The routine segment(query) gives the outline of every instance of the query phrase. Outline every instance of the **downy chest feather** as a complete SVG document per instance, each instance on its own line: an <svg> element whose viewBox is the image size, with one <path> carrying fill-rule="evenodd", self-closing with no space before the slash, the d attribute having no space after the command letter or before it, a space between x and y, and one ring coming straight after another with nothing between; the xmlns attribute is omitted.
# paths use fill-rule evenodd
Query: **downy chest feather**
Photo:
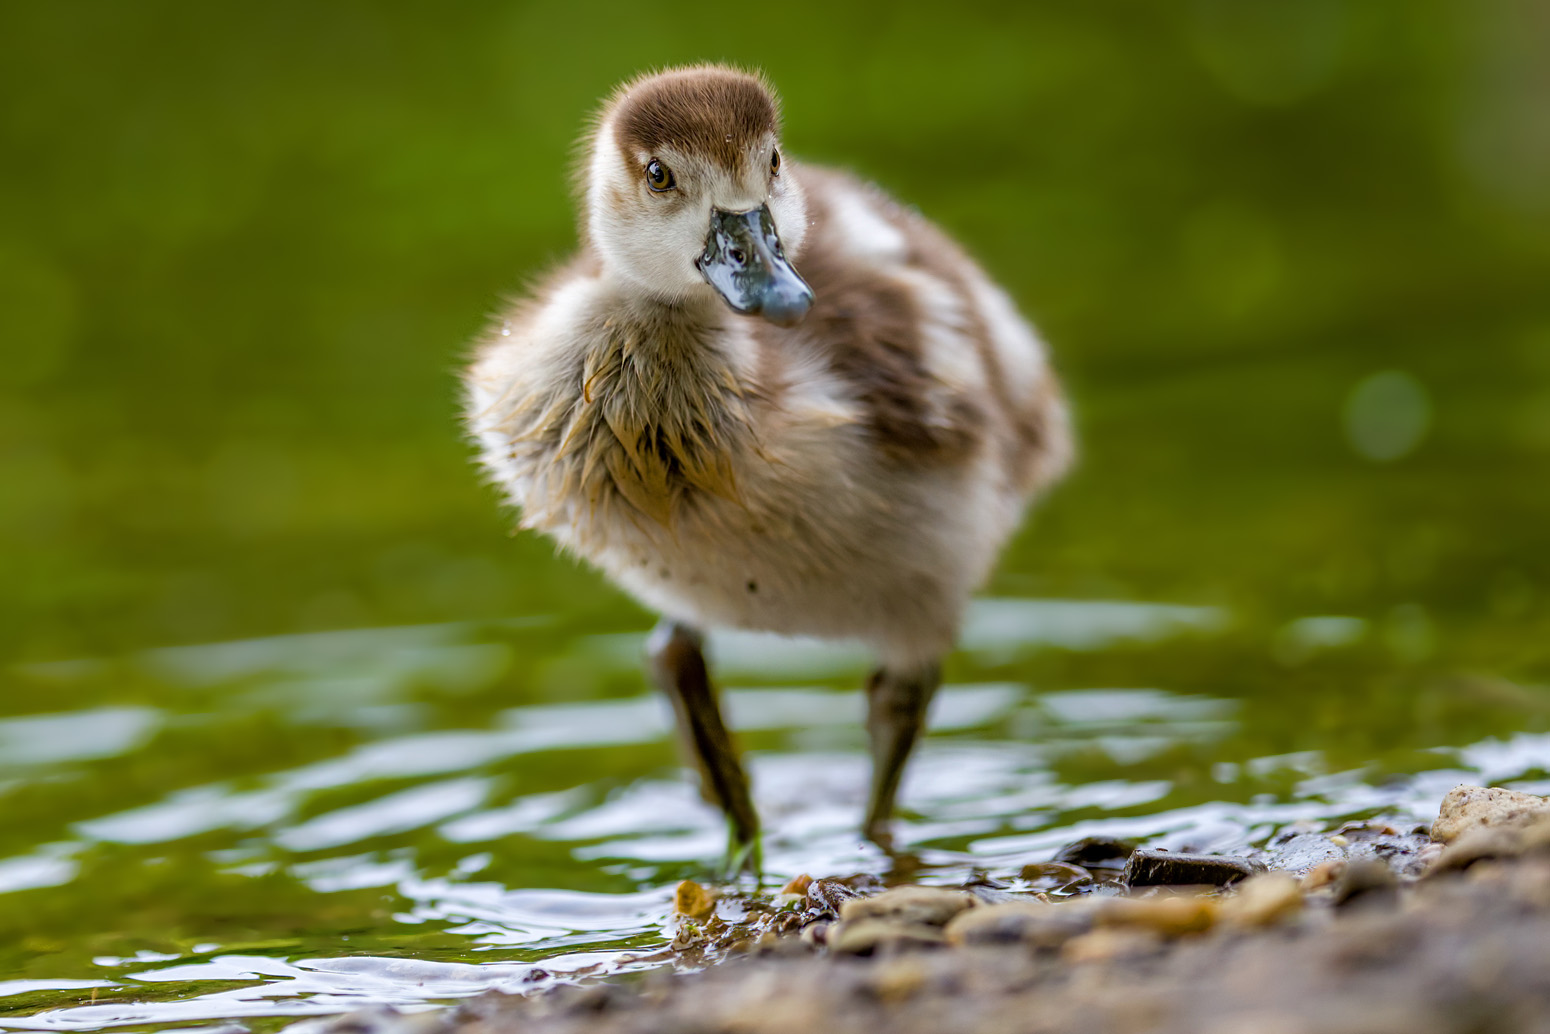
<svg viewBox="0 0 1550 1034"><path fill-rule="evenodd" d="M605 320L548 386L511 400L501 425L513 444L512 459L526 469L532 489L522 501L525 525L544 527L560 519L585 536L623 517L639 525L642 519L670 528L679 509L699 492L737 502L736 461L754 448L749 412L750 386L740 379L724 351L705 332L674 325L639 326L619 320Z"/></svg>

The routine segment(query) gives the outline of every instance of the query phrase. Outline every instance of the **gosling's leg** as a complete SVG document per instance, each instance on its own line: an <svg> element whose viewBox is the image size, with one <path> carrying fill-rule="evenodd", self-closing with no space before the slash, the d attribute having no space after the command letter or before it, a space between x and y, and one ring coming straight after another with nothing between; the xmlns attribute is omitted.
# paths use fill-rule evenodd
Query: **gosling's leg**
<svg viewBox="0 0 1550 1034"><path fill-rule="evenodd" d="M863 832L865 837L887 850L892 846L889 824L904 767L914 745L924 728L928 705L941 680L939 663L903 673L882 668L872 675L867 686L867 726L873 763L872 787Z"/></svg>
<svg viewBox="0 0 1550 1034"><path fill-rule="evenodd" d="M703 656L701 635L692 628L666 619L657 626L648 641L648 663L654 683L671 699L681 742L700 775L702 796L722 810L729 824L727 864L731 877L747 869L757 874L761 866L758 818L751 799L748 781L739 762L736 747L722 717Z"/></svg>

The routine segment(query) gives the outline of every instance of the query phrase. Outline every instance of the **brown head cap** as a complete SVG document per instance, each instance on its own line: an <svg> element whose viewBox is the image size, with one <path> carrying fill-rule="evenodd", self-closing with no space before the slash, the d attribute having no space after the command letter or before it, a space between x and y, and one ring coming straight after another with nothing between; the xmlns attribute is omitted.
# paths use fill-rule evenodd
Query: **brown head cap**
<svg viewBox="0 0 1550 1034"><path fill-rule="evenodd" d="M627 155L656 152L663 144L702 154L730 168L746 160L752 147L770 134L778 132L779 112L773 93L759 77L724 66L707 65L671 70L641 77L622 87L611 105L613 126L621 150Z"/></svg>

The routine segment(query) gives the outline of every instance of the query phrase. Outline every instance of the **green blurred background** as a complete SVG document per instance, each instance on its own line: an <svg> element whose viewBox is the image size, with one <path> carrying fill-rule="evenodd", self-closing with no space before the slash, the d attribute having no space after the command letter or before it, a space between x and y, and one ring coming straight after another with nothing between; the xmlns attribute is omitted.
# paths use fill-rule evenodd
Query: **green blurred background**
<svg viewBox="0 0 1550 1034"><path fill-rule="evenodd" d="M609 590L529 537L513 539L458 435L455 373L469 338L502 296L573 246L569 158L582 121L617 80L661 64L718 58L765 68L784 94L790 152L854 168L922 209L965 241L1045 330L1077 402L1085 467L1048 508L1016 588L1034 592L1205 600L1291 613L1407 604L1544 621L1550 400L1550 17L1538 2L1133 2L852 7L796 2L733 9L631 4L8 4L0 14L0 585L0 650L13 658L52 659L261 634L588 608ZM1351 446L1348 407L1363 378L1396 370L1399 414L1401 458L1374 463Z"/></svg>

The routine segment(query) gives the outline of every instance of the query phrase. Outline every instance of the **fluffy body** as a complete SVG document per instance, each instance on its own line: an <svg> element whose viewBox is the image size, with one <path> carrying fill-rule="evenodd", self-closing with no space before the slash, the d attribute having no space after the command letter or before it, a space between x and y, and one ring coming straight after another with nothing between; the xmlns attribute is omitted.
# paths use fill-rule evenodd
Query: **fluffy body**
<svg viewBox="0 0 1550 1034"><path fill-rule="evenodd" d="M716 77L751 78L717 69L690 69L627 86L606 106L592 137L586 172L586 231L579 255L492 323L466 376L468 421L487 472L532 527L596 566L646 605L694 628L733 627L864 641L893 670L925 667L950 648L969 595L983 582L1031 498L1065 469L1072 453L1065 405L1042 344L1006 296L962 250L916 213L844 174L791 162L770 173L778 126L751 100L727 100ZM692 265L713 208L739 211L767 203L787 254L817 299L804 322L790 329L734 314ZM641 90L688 76L687 110L641 118ZM671 197L647 193L640 167L655 159L666 163L680 179Z"/></svg>

